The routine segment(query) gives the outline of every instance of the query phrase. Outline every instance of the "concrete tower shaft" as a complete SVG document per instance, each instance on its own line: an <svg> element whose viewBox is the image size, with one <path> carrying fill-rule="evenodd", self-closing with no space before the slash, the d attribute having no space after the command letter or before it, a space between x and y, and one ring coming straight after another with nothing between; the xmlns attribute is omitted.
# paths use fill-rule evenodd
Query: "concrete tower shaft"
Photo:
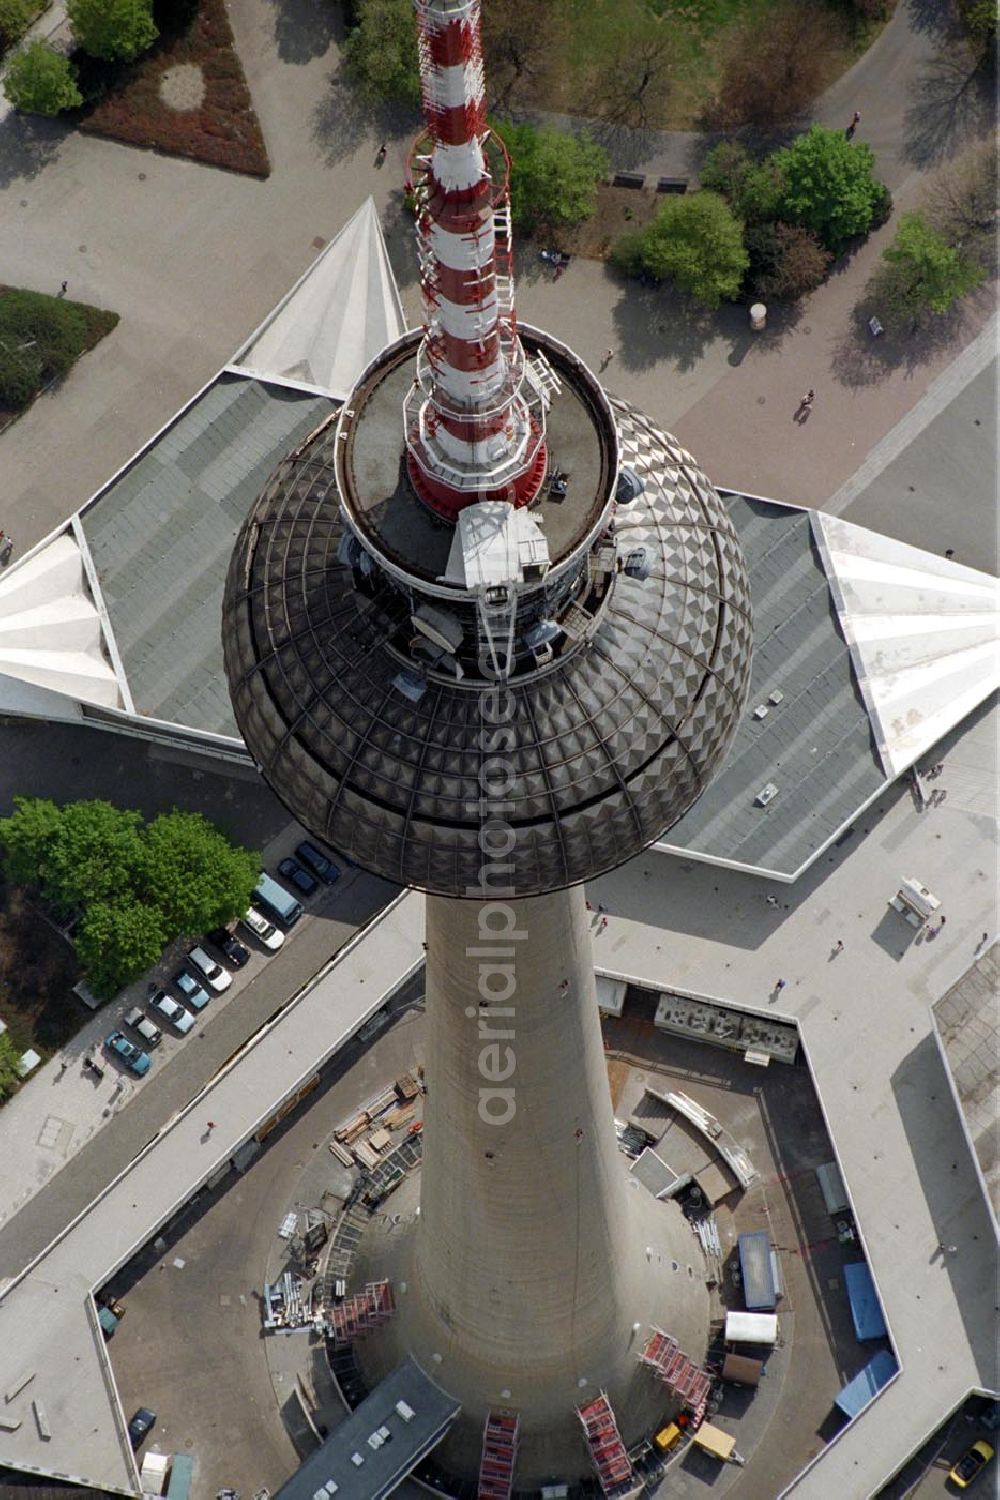
<svg viewBox="0 0 1000 1500"><path fill-rule="evenodd" d="M491 498L526 505L538 491L545 469L544 410L541 401L521 394L527 372L514 318L507 158L502 146L486 128L479 0L416 0L422 99L427 132L418 142L411 161L411 184L416 208L425 336L418 365L417 389L406 405L408 468L414 488L427 505L452 520L468 504Z"/></svg>
<svg viewBox="0 0 1000 1500"><path fill-rule="evenodd" d="M427 1084L423 1178L416 1256L420 1293L451 1335L452 1351L478 1364L487 1348L500 1387L518 1388L590 1370L620 1330L630 1268L618 1254L620 1226L625 1217L626 1182L615 1138L583 889L507 903L458 902L434 896L427 899Z"/></svg>

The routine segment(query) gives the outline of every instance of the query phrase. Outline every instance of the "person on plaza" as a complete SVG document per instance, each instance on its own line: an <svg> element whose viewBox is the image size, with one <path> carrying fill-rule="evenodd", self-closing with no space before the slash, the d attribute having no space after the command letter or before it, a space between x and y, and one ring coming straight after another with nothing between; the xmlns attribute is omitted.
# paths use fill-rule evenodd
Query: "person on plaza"
<svg viewBox="0 0 1000 1500"><path fill-rule="evenodd" d="M855 110L851 122L845 131L845 135L848 141L852 139L856 131L861 119L861 115L860 111Z"/></svg>
<svg viewBox="0 0 1000 1500"><path fill-rule="evenodd" d="M376 167L381 168L386 160L387 154L387 144L383 142L376 153L375 162Z"/></svg>
<svg viewBox="0 0 1000 1500"><path fill-rule="evenodd" d="M614 350L609 348L605 352L602 358L600 367L601 371L605 370L614 357Z"/></svg>
<svg viewBox="0 0 1000 1500"><path fill-rule="evenodd" d="M833 949L833 954L836 955L840 953L844 950L844 943L842 939L838 939Z"/></svg>
<svg viewBox="0 0 1000 1500"><path fill-rule="evenodd" d="M811 387L806 394L801 399L796 412L797 416L809 410L813 405L815 398L815 392Z"/></svg>
<svg viewBox="0 0 1000 1500"><path fill-rule="evenodd" d="M775 992L780 992L786 987L786 982L784 978L780 978L776 981L775 988Z"/></svg>

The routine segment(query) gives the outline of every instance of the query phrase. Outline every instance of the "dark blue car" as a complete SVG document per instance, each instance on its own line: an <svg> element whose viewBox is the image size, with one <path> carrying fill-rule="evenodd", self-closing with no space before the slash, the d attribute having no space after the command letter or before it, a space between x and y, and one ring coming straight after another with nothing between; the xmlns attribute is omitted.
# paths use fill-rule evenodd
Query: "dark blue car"
<svg viewBox="0 0 1000 1500"><path fill-rule="evenodd" d="M279 862L279 873L301 893L308 896L314 893L318 887L318 883L314 876L295 859L288 857Z"/></svg>
<svg viewBox="0 0 1000 1500"><path fill-rule="evenodd" d="M308 841L303 841L296 847L295 854L298 859L308 870L312 874L327 885L332 885L339 877L339 870L332 860Z"/></svg>

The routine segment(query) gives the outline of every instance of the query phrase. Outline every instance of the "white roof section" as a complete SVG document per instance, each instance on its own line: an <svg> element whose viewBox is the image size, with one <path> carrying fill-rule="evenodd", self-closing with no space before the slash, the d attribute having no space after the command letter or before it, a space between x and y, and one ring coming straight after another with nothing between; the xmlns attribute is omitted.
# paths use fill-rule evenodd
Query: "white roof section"
<svg viewBox="0 0 1000 1500"><path fill-rule="evenodd" d="M549 561L548 544L537 521L525 511L502 501L485 501L468 506L459 513L457 525L449 553L445 579L469 589L522 580L528 567L547 569Z"/></svg>
<svg viewBox="0 0 1000 1500"><path fill-rule="evenodd" d="M988 575L824 513L813 513L814 531L886 775L895 778L916 761L1000 685L1000 584Z"/></svg>
<svg viewBox="0 0 1000 1500"><path fill-rule="evenodd" d="M228 368L235 372L342 400L346 399L362 372L376 355L406 331L406 323L373 199L369 197L233 358Z"/></svg>
<svg viewBox="0 0 1000 1500"><path fill-rule="evenodd" d="M105 626L89 580L84 552L73 529L67 529L14 566L0 580L0 673L4 678L105 708L125 708L127 696L109 659L112 651L105 634ZM0 683L0 701L10 696L2 690L10 683Z"/></svg>

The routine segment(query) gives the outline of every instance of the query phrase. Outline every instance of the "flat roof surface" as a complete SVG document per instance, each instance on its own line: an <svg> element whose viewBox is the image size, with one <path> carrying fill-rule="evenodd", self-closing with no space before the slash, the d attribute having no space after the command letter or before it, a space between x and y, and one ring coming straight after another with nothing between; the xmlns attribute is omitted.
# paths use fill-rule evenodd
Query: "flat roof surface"
<svg viewBox="0 0 1000 1500"><path fill-rule="evenodd" d="M277 1492L276 1500L351 1500L381 1500L437 1445L460 1410L460 1404L430 1379L412 1357L405 1358L301 1466ZM372 1447L367 1439L384 1426L390 1434L380 1447ZM406 1421L397 1410L397 1402L405 1403L413 1415ZM353 1455L360 1455L364 1463L356 1465Z"/></svg>
<svg viewBox="0 0 1000 1500"><path fill-rule="evenodd" d="M743 720L722 769L694 807L671 828L657 847L758 869L791 879L885 783L865 703L857 686L848 645L841 632L827 576L813 538L811 513L736 493L725 497L744 550L750 579L754 629L751 687ZM769 782L778 786L777 796L764 808L753 799ZM770 704L767 696L776 690L783 695L780 704ZM762 720L752 716L758 704L769 710Z"/></svg>
<svg viewBox="0 0 1000 1500"><path fill-rule="evenodd" d="M404 453L403 402L415 380L417 344L372 378L362 401L354 398L360 416L350 430L346 463L353 482L353 502L350 507L358 525L392 561L422 577L435 580L445 574L454 530L417 500L406 476ZM557 342L521 328L521 338L529 358L542 346L561 383L561 391L553 394L547 417L548 467L566 474L568 482L565 498L553 500L545 483L529 513L543 527L553 564L571 550L594 524L607 501L614 476L611 452L603 424L597 422L586 370L562 360ZM610 431L611 418L605 410L604 421Z"/></svg>
<svg viewBox="0 0 1000 1500"><path fill-rule="evenodd" d="M994 943L932 1008L934 1023L964 1123L984 1180L995 1219L1000 1217L1000 1124L998 1120L998 1090L1000 1086L1000 1013L996 999L1000 993L1000 945Z"/></svg>
<svg viewBox="0 0 1000 1500"><path fill-rule="evenodd" d="M222 661L221 620L223 586L238 529L281 458L337 407L331 399L222 373L80 514L82 529L91 554L137 714L239 740Z"/></svg>

